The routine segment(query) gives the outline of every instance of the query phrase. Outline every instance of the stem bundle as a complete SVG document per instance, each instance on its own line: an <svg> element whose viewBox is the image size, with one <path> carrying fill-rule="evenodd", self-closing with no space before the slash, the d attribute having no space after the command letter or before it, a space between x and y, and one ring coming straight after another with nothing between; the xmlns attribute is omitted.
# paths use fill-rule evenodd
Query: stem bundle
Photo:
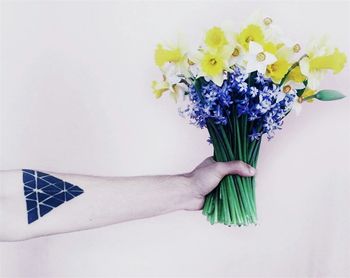
<svg viewBox="0 0 350 278"><path fill-rule="evenodd" d="M206 215L211 224L217 223L222 223L229 226L234 225L238 226L252 224L256 224L257 220L255 196L255 181L254 177L243 177L236 175L228 175L222 179L218 187L208 194L205 201L202 214ZM248 135L251 131L252 127L245 114L238 117L234 110L230 115L229 120L226 126L215 124L212 120L208 120L207 127L214 149L214 160L224 162L235 160L241 160L255 167L257 163L261 139L250 141Z"/></svg>

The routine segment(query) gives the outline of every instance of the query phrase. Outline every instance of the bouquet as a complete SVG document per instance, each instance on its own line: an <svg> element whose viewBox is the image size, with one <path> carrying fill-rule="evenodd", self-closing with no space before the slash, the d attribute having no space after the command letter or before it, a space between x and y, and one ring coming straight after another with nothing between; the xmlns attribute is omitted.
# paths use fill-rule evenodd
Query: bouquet
<svg viewBox="0 0 350 278"><path fill-rule="evenodd" d="M304 102L310 103L316 100L324 101L337 100L345 96L335 90L319 90L320 81L327 72L331 71L335 74L342 70L346 62L346 55L337 48L330 46L326 38L311 42L310 46L304 49L301 45L286 38L270 17L254 16L238 31L227 25L223 27L215 26L207 30L201 43L193 49L188 49L180 42L166 46L159 43L155 51L155 62L162 72L162 81L153 81L152 86L154 94L158 98L168 92L177 102L181 95L182 102L179 111L182 116L188 117L190 123L208 130L209 136L208 142L213 145L215 161L241 160L256 168L262 136L266 135L269 140L274 136L276 130L281 129L285 117L292 111L298 114ZM254 177L243 177L236 175L227 175L215 189L206 196L203 212L211 224L220 223L239 226L257 223L257 219Z"/></svg>

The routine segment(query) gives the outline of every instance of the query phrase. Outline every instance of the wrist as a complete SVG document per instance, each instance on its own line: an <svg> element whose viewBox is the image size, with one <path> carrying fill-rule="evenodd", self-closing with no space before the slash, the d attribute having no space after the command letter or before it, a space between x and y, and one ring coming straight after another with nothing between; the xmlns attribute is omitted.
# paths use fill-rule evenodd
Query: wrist
<svg viewBox="0 0 350 278"><path fill-rule="evenodd" d="M193 183L193 179L190 173L186 173L184 174L180 174L175 176L176 181L175 183L178 189L180 196L179 209L184 210L199 210L203 207L204 197L199 194L198 193L195 189L195 187Z"/></svg>

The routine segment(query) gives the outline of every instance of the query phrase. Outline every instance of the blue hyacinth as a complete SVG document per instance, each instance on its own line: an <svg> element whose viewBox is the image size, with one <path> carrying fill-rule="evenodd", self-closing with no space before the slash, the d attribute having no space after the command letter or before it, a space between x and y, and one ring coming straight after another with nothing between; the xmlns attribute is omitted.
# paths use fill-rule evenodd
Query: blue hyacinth
<svg viewBox="0 0 350 278"><path fill-rule="evenodd" d="M194 83L190 85L188 92L190 103L182 112L189 117L191 122L201 128L205 127L208 120L213 120L216 124L225 125L228 123L228 118L232 112L237 113L237 116L247 115L248 121L253 122L253 128L249 138L252 140L259 140L264 133L270 140L274 135L275 130L280 129L283 123L283 119L291 110L296 94L292 91L285 95L282 100L277 101L277 97L281 90L281 87L277 85L270 79L257 72L250 74L245 74L239 67L235 67L232 72L228 72L226 78L221 87L217 85L212 81L207 81L202 77L200 87Z"/></svg>

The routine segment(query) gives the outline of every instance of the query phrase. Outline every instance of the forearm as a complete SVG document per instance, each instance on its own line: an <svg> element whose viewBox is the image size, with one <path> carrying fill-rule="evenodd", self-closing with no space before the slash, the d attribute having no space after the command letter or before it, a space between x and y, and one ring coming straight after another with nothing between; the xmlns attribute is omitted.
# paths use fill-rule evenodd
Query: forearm
<svg viewBox="0 0 350 278"><path fill-rule="evenodd" d="M24 190L22 171L7 171L1 172L0 191L1 196L0 211L0 221L1 227L0 236L2 240L16 240L41 236L94 228L130 220L154 216L182 209L191 209L193 201L188 179L185 175L129 177L99 177L76 175L71 175L46 172L46 173L80 187L83 191L80 195L55 207L49 212L41 217L30 223L28 223L27 207Z"/></svg>

